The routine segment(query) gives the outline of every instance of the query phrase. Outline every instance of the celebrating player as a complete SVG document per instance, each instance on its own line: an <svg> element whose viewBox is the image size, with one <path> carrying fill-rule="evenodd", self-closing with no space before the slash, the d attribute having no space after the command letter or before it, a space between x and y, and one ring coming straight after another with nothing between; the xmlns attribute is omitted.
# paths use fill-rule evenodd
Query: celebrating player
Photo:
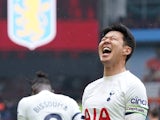
<svg viewBox="0 0 160 120"><path fill-rule="evenodd" d="M100 43L99 44L98 51L99 49L99 55L100 59L104 66L104 70L103 77L91 83L85 88L82 99L82 105L83 113L85 117L85 120L145 120L147 115L148 105L148 101L146 93L146 89L144 85L139 78L138 78L134 75L128 70L126 68L126 63L127 61L131 56L135 48L135 44L136 44L133 36L130 31L125 25L121 24L114 24L110 26L103 30ZM134 66L137 67L138 70L138 66Z"/></svg>
<svg viewBox="0 0 160 120"><path fill-rule="evenodd" d="M59 94L56 94L52 92L52 90L50 82L45 74L41 72L37 72L37 77L33 80L32 85L32 96L26 97L23 98L19 101L17 110L18 114L17 116L18 120L52 120L50 119L59 120L79 120L81 119L81 115L79 107L76 101L71 98L70 97Z"/></svg>

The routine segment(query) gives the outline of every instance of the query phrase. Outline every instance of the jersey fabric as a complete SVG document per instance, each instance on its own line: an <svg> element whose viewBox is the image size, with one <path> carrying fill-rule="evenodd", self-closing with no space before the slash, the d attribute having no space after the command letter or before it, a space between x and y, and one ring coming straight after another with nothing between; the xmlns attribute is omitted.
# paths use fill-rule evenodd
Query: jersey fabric
<svg viewBox="0 0 160 120"><path fill-rule="evenodd" d="M76 101L71 98L70 97L58 94L55 94L49 91L45 90L44 90L39 93L38 94L27 97L22 98L19 102L18 104L17 113L18 120L52 120L50 119L59 120L80 120L81 116L79 107Z"/></svg>
<svg viewBox="0 0 160 120"><path fill-rule="evenodd" d="M110 76L106 76L95 81L91 83L85 88L82 99L82 111L85 117L85 120L102 120L100 119L107 120L125 120L125 116L130 115L133 113L136 114L142 115L144 119L146 118L148 109L148 102L145 85L140 81L142 80L139 79L130 72L129 71L125 71L116 75Z"/></svg>

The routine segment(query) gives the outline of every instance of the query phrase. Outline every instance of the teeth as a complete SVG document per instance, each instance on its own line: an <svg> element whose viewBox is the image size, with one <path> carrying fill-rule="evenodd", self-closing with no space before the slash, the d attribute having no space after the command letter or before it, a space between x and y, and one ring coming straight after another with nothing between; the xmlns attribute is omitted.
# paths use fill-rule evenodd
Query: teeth
<svg viewBox="0 0 160 120"><path fill-rule="evenodd" d="M102 51L108 50L106 51L111 51L110 48L106 47L102 49L104 50Z"/></svg>
<svg viewBox="0 0 160 120"><path fill-rule="evenodd" d="M111 49L107 47L103 48L103 53L111 53Z"/></svg>

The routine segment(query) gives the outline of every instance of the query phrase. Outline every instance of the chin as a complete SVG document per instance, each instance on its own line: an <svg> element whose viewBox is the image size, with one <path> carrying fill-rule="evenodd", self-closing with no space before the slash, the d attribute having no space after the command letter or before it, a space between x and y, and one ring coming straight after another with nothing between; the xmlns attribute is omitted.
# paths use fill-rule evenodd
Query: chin
<svg viewBox="0 0 160 120"><path fill-rule="evenodd" d="M110 61L110 57L106 56L108 57L104 56L101 56L100 60L105 62L106 61Z"/></svg>
<svg viewBox="0 0 160 120"><path fill-rule="evenodd" d="M110 60L106 59L108 60L104 59L101 59L101 62L104 64L109 63Z"/></svg>

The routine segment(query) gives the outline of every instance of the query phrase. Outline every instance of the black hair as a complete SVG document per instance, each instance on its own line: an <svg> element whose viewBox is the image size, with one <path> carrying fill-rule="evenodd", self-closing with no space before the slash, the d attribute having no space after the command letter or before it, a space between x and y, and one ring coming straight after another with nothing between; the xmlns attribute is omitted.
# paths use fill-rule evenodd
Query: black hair
<svg viewBox="0 0 160 120"><path fill-rule="evenodd" d="M135 38L134 37L129 29L124 25L120 23L117 23L113 24L109 26L101 32L100 36L101 40L108 32L113 31L117 31L122 33L123 34L123 38L125 45L127 45L132 48L131 54L128 55L126 59L126 61L130 58L136 46Z"/></svg>
<svg viewBox="0 0 160 120"><path fill-rule="evenodd" d="M48 75L45 73L41 71L37 71L39 72L36 72L36 76L35 77L31 82L31 86L32 92L33 92L37 93L42 85L46 85L50 86L51 89L51 84L49 78L48 80Z"/></svg>
<svg viewBox="0 0 160 120"><path fill-rule="evenodd" d="M48 78L48 75L45 73L41 71L37 71L39 72L36 72L36 76L31 82L32 86L33 85L37 83L46 84L50 84L50 82Z"/></svg>

